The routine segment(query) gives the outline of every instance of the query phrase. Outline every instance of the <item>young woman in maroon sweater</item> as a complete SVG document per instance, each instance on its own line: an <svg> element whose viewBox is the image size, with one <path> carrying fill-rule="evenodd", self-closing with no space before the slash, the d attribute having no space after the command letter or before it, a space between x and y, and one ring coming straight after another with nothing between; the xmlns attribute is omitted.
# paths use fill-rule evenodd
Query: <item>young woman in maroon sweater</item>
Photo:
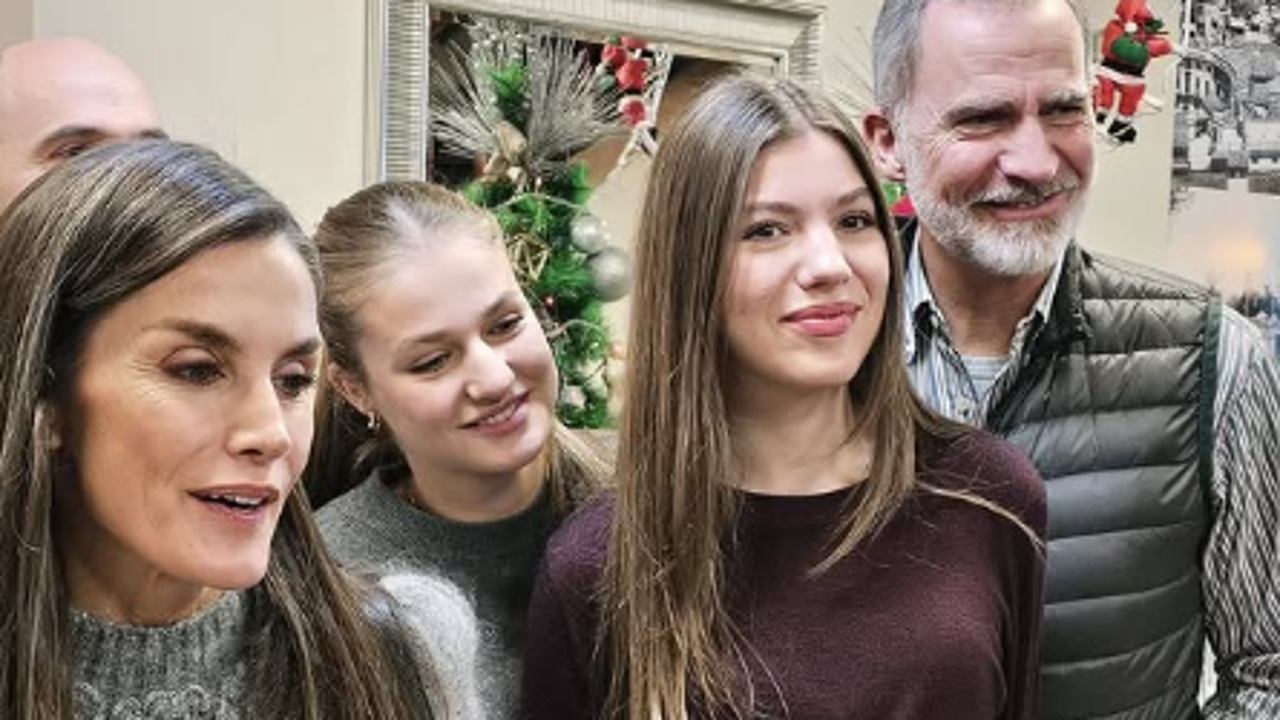
<svg viewBox="0 0 1280 720"><path fill-rule="evenodd" d="M831 105L793 82L738 74L707 89L663 140L654 163L636 248L637 273L616 493L584 508L551 541L532 604L523 685L523 715L529 719L759 717L973 720L1035 718L1045 513L1043 486L1029 462L1000 440L939 419L911 393L903 361L902 254L873 171L855 131Z"/></svg>

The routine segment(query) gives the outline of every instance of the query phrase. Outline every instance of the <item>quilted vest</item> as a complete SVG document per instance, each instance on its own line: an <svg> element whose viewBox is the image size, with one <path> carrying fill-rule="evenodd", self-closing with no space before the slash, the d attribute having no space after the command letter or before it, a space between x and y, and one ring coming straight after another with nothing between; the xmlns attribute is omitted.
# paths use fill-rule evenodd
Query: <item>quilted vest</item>
<svg viewBox="0 0 1280 720"><path fill-rule="evenodd" d="M1083 252L1071 246L1048 323L1035 340L1020 379L989 413L988 425L1030 455L1046 482L1049 513L1046 604L1042 636L1042 720L1105 718L1109 720L1181 720L1200 717L1196 704L1204 638L1200 559L1210 524L1213 402L1221 305L1214 295L1184 281L1114 259Z"/></svg>

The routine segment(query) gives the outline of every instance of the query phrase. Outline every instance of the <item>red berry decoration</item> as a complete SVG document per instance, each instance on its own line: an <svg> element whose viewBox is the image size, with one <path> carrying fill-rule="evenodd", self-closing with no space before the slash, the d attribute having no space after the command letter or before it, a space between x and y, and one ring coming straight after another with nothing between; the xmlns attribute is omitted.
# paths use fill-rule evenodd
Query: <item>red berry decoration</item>
<svg viewBox="0 0 1280 720"><path fill-rule="evenodd" d="M625 48L619 45L606 45L602 48L601 55L601 62L616 70L623 67L629 58L629 54Z"/></svg>
<svg viewBox="0 0 1280 720"><path fill-rule="evenodd" d="M645 120L647 115L647 109L643 100L641 97L632 95L622 98L619 103L619 112L627 123L629 125L634 126L639 124Z"/></svg>
<svg viewBox="0 0 1280 720"><path fill-rule="evenodd" d="M622 35L619 39L622 45L629 50L637 50L647 48L647 40L637 36Z"/></svg>
<svg viewBox="0 0 1280 720"><path fill-rule="evenodd" d="M649 68L649 61L643 58L636 57L629 60L617 71L616 76L619 87L625 90L631 90L642 91L645 86L647 72Z"/></svg>

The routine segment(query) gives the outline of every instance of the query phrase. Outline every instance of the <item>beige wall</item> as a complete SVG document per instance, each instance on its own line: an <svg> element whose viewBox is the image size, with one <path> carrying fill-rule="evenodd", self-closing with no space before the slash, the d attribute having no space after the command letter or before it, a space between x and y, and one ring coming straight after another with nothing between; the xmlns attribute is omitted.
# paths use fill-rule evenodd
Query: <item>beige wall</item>
<svg viewBox="0 0 1280 720"><path fill-rule="evenodd" d="M7 46L30 37L32 32L32 0L0 0L0 48Z"/></svg>
<svg viewBox="0 0 1280 720"><path fill-rule="evenodd" d="M39 0L34 9L33 35L78 35L94 40L118 53L137 70L156 98L166 129L175 137L209 144L243 167L293 208L304 226L310 229L328 207L362 185L364 74L364 3L355 0L221 0L212 3L188 0Z"/></svg>

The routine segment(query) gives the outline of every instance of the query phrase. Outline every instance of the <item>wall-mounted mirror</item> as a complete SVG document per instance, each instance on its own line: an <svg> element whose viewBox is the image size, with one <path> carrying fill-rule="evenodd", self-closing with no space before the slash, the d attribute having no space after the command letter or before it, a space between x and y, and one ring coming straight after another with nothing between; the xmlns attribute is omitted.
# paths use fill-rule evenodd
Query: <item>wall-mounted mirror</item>
<svg viewBox="0 0 1280 720"><path fill-rule="evenodd" d="M435 3L424 0L368 0L368 49L366 181L394 178L425 178L429 140L428 71L431 36L430 18L433 11L498 16L564 28L567 32L598 35L630 34L663 44L675 56L768 67L794 77L816 80L819 74L819 53L826 3L804 3L773 0L447 0Z"/></svg>

